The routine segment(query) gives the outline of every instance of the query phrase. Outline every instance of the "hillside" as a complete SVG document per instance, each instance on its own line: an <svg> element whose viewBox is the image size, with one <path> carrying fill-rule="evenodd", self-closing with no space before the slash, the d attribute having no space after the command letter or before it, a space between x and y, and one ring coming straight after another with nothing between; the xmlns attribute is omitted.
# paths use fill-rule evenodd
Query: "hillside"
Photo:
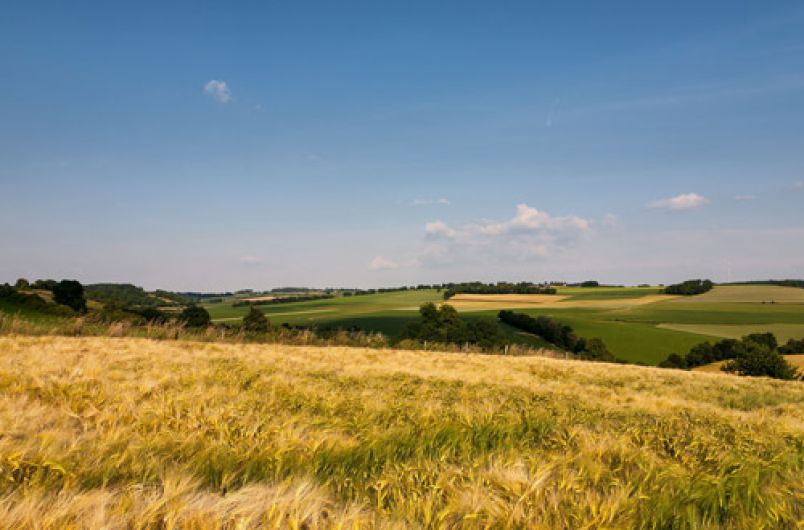
<svg viewBox="0 0 804 530"><path fill-rule="evenodd" d="M326 528L350 527L689 528L794 528L804 516L804 385L799 383L576 361L389 350L175 342L128 339L5 336L0 345L0 526L29 528L100 527L255 527Z"/></svg>

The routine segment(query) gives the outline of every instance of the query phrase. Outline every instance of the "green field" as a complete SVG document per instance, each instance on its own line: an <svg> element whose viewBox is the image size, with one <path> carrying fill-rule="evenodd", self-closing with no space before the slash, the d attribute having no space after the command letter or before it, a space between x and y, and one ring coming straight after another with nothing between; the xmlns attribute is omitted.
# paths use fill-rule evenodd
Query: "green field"
<svg viewBox="0 0 804 530"><path fill-rule="evenodd" d="M804 290L790 287L752 286L719 286L707 293L692 297L659 297L659 287L627 287L561 288L558 293L563 298L547 307L532 306L515 310L530 314L552 316L572 326L581 337L601 337L616 356L632 362L656 364L673 352L685 353L692 345L719 337L736 337L759 331L772 331L783 341L804 336ZM442 301L441 293L434 290L412 290L312 301L258 306L275 325L283 324L315 326L322 328L358 328L369 331L379 331L396 339L405 324L418 318L417 309L422 303ZM248 307L231 307L236 297L204 306L215 321L236 323L248 311ZM500 307L461 308L467 318L495 317ZM506 326L502 329L510 340L535 345L544 345L539 340ZM650 303L640 304L640 298L651 296Z"/></svg>

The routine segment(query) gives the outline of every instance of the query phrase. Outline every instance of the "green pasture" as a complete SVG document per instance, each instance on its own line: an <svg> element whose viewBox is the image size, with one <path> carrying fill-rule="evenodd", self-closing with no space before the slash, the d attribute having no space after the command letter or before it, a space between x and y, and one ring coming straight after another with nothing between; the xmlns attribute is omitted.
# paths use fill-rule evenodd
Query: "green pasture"
<svg viewBox="0 0 804 530"><path fill-rule="evenodd" d="M645 296L659 294L662 289L658 287L597 287L593 288L570 287L559 288L557 294L567 296L566 301L577 300L611 300L639 298Z"/></svg>
<svg viewBox="0 0 804 530"><path fill-rule="evenodd" d="M656 365L672 352L684 353L697 343L722 337L737 337L759 331L772 331L782 340L804 337L804 289L772 286L719 286L707 293L692 297L680 297L642 305L615 307L560 307L515 309L536 316L541 315L552 316L572 326L581 337L601 337L614 354L627 361ZM258 306L274 324L310 325L325 328L356 328L380 332L397 339L404 325L418 318L417 309L422 303L442 301L441 293L434 290L404 291L303 302ZM559 288L559 294L567 296L566 301L599 300L627 300L660 293L660 287L609 287L587 288ZM236 323L248 311L248 307L232 307L232 299L205 305L215 321ZM511 341L539 346L545 345L539 339L504 325L502 330ZM465 311L465 318L495 317L499 309Z"/></svg>

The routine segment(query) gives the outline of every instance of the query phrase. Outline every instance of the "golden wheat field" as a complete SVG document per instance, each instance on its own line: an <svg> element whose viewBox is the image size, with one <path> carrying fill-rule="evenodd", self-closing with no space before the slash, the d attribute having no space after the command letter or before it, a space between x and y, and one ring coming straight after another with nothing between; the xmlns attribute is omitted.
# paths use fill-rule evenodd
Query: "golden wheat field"
<svg viewBox="0 0 804 530"><path fill-rule="evenodd" d="M510 357L334 347L225 344L122 338L0 337L0 528L567 528L799 528L804 514L804 384L791 382L532 357Z"/></svg>

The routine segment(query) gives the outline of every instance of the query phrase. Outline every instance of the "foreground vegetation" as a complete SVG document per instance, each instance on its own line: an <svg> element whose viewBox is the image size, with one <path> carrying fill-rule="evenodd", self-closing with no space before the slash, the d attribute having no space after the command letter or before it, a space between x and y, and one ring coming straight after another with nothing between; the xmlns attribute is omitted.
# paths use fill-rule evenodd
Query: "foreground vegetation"
<svg viewBox="0 0 804 530"><path fill-rule="evenodd" d="M578 337L600 338L613 356L626 362L657 365L673 352L682 353L703 342L727 338L738 339L748 334L771 332L782 342L804 338L804 289L792 287L797 282L787 281L770 284L716 286L703 294L684 296L662 294L660 287L595 286L592 281L583 283L588 287L557 285L557 294L457 294L449 300L464 323L496 318L501 310L514 310L534 318L548 317L572 328ZM405 338L408 325L419 321L419 307L430 302L442 304L444 291L459 284L371 290L329 291L286 288L259 293L248 291L215 294L150 292L128 285L95 284L86 287L87 321L98 318L110 323L124 319L146 322L164 317L168 319L178 317L188 304L199 303L209 312L215 326L239 326L253 304L245 301L302 296L335 296L325 299L276 303L258 306L274 328L306 329L318 335L335 335L344 330L349 333L383 334L391 345ZM45 312L54 318L73 315L75 311L67 306L53 303L53 290L59 281L39 280L29 284L25 280L12 298L0 296L0 312L42 319ZM498 322L503 343L528 348L556 348L550 343L515 327ZM496 284L505 290L518 284Z"/></svg>
<svg viewBox="0 0 804 530"><path fill-rule="evenodd" d="M510 528L795 528L804 515L804 389L800 383L574 361L362 349L248 345L131 339L0 336L0 526L18 528L108 527L281 528L427 527Z"/></svg>

